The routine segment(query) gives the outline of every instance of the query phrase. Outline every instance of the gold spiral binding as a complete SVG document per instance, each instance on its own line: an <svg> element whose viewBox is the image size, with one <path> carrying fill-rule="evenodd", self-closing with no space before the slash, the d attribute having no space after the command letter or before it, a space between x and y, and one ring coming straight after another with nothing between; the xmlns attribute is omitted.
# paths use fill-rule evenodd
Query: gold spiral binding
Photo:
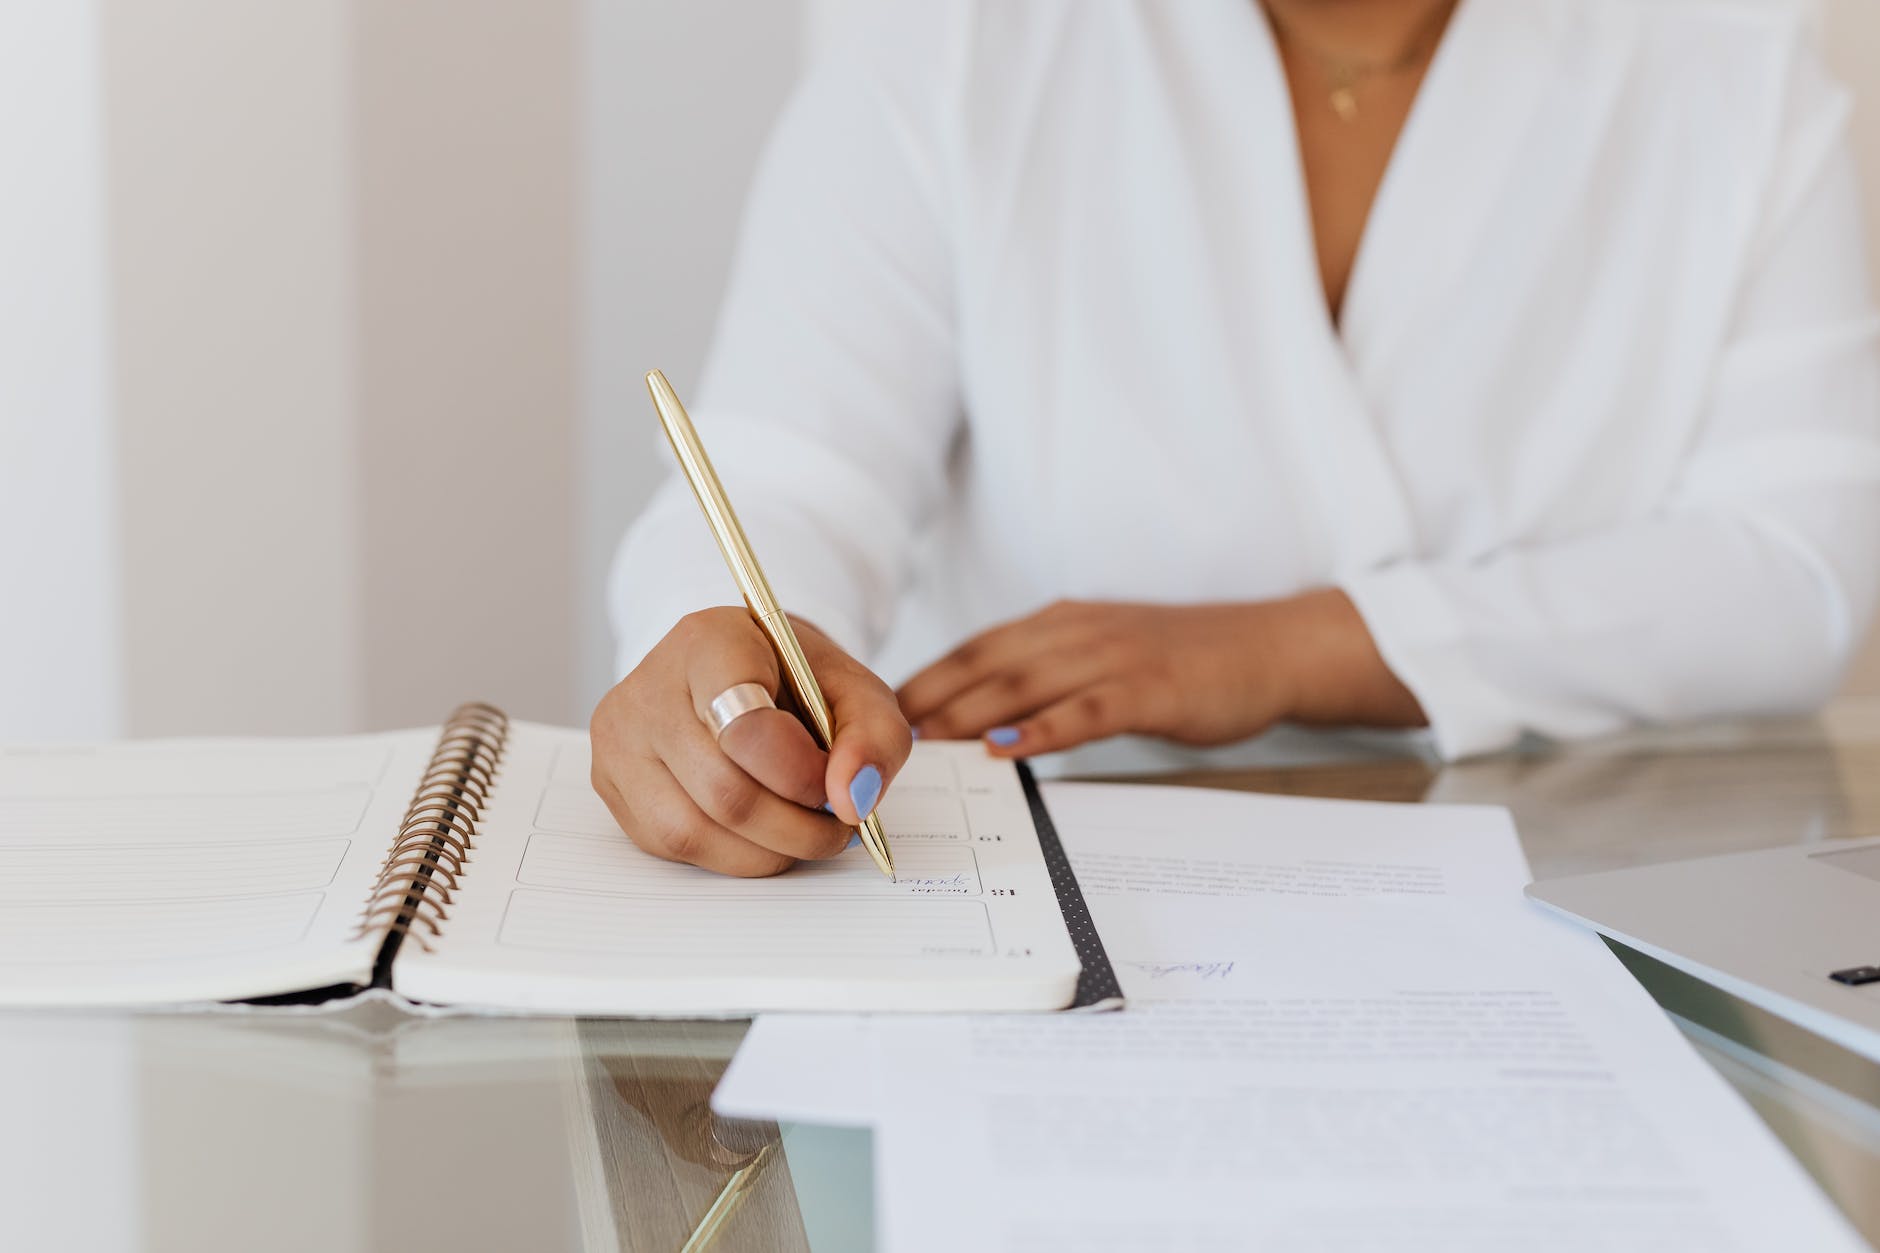
<svg viewBox="0 0 1880 1253"><path fill-rule="evenodd" d="M506 745L508 718L500 709L476 702L459 707L447 721L363 907L356 938L380 934L382 960L387 960L405 938L427 952L434 951L425 936L438 939L474 846L478 817L487 807Z"/></svg>

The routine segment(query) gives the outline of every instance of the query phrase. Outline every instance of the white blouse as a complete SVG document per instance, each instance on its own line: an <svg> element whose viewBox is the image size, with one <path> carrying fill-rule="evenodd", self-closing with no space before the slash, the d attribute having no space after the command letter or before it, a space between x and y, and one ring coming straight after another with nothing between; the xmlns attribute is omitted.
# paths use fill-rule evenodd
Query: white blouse
<svg viewBox="0 0 1880 1253"><path fill-rule="evenodd" d="M1066 597L1176 603L1264 599L1334 584L1351 595L1387 661L1428 712L1435 748L1449 758L1503 748L1525 733L1578 738L1641 722L1807 709L1830 695L1873 610L1880 558L1880 327L1865 279L1844 92L1825 75L1802 10L1782 0L1463 0L1424 83L1374 207L1338 328L1326 313L1284 73L1255 0L913 0L888 6L813 71L782 118L758 176L716 342L691 410L781 598L895 681L975 631ZM686 487L663 488L621 546L610 590L625 672L688 610L738 599Z"/></svg>

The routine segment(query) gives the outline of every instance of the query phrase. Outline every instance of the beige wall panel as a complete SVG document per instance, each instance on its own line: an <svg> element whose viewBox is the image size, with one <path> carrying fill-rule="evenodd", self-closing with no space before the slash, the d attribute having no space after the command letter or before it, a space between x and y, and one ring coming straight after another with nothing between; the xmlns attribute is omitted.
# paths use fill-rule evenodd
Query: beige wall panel
<svg viewBox="0 0 1880 1253"><path fill-rule="evenodd" d="M1855 102L1854 132L1857 157L1861 165L1870 245L1868 263L1880 288L1880 3L1875 0L1832 0L1829 6L1829 56L1838 74L1853 89Z"/></svg>
<svg viewBox="0 0 1880 1253"><path fill-rule="evenodd" d="M1868 265L1880 292L1880 0L1832 0L1829 7L1829 49L1838 74L1854 89L1856 110L1854 121L1855 144L1863 178L1868 229ZM1880 630L1876 630L1849 677L1847 694L1880 698Z"/></svg>
<svg viewBox="0 0 1880 1253"><path fill-rule="evenodd" d="M348 244L348 18L342 5L252 3L248 0L103 0L102 21L110 252L129 731L139 733L343 730L356 722L350 405L352 262Z"/></svg>
<svg viewBox="0 0 1880 1253"><path fill-rule="evenodd" d="M366 725L376 727L438 720L459 700L497 701L515 715L562 721L572 703L575 516L574 484L577 31L574 0L408 0L395 4L356 0L356 206L360 271L360 398Z"/></svg>

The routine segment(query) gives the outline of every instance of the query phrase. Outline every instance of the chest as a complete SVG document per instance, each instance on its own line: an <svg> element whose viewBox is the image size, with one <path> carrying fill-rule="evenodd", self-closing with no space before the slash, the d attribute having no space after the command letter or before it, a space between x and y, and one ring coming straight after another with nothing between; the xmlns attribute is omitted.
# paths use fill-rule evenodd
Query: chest
<svg viewBox="0 0 1880 1253"><path fill-rule="evenodd" d="M1222 586L1221 571L1252 570L1284 587L1413 555L1477 559L1507 545L1566 536L1648 510L1663 496L1696 426L1724 332L1752 209L1737 153L1691 145L1676 116L1641 125L1621 107L1635 87L1618 58L1552 70L1544 43L1525 48L1514 10L1507 29L1474 29L1429 72L1407 121L1386 111L1354 139L1335 115L1309 124L1279 52L1260 30L1186 30L1190 6L1155 6L1158 36L1081 46L1072 31L1046 80L970 123L957 255L971 473L1008 509L1019 510L1047 565L1072 551L1168 551L1170 585ZM1363 150L1331 162L1311 155L1343 141Z"/></svg>
<svg viewBox="0 0 1880 1253"><path fill-rule="evenodd" d="M1285 75L1291 123L1297 131L1300 169L1321 288L1334 321L1339 320L1370 215L1429 63L1425 55L1363 75L1281 41L1278 61Z"/></svg>

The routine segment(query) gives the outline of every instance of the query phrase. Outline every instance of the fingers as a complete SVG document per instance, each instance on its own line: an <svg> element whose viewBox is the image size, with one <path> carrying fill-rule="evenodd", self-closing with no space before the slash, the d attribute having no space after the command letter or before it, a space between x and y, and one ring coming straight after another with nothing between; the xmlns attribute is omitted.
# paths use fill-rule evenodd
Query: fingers
<svg viewBox="0 0 1880 1253"><path fill-rule="evenodd" d="M829 858L846 846L850 832L819 811L824 802L827 758L807 729L794 716L779 709L756 709L734 719L715 742L709 728L709 707L716 697L739 683L757 683L776 700L780 685L780 668L772 645L749 616L733 608L717 616L686 656L687 684L695 718L669 731L670 744L661 754L701 810L722 825L763 846L799 858Z"/></svg>
<svg viewBox="0 0 1880 1253"><path fill-rule="evenodd" d="M700 725L688 744L668 747L666 760L643 760L595 774L595 788L629 838L653 855L743 877L777 874L800 860L832 857L847 847L852 832L833 816L789 802L763 786L720 752L707 729Z"/></svg>
<svg viewBox="0 0 1880 1253"><path fill-rule="evenodd" d="M718 748L756 782L782 798L811 809L819 809L826 801L825 780L828 758L804 725L796 717L777 708L750 712L733 720L718 738Z"/></svg>
<svg viewBox="0 0 1880 1253"><path fill-rule="evenodd" d="M779 661L767 639L746 612L728 608L689 616L674 630L675 645L682 650L685 683L689 691L695 721L707 725L711 702L731 687L747 682L758 683L775 700L780 686Z"/></svg>
<svg viewBox="0 0 1880 1253"><path fill-rule="evenodd" d="M913 735L892 690L878 677L810 626L800 632L806 653L828 703L835 733L823 780L830 805L845 824L858 825L877 805L912 750Z"/></svg>
<svg viewBox="0 0 1880 1253"><path fill-rule="evenodd" d="M609 778L596 777L596 791L627 835L639 848L657 857L739 877L763 877L777 874L795 864L790 857L757 845L709 821L669 772L655 762L651 769L635 774L632 804Z"/></svg>
<svg viewBox="0 0 1880 1253"><path fill-rule="evenodd" d="M841 821L817 808L806 807L771 790L729 757L703 724L698 724L666 750L666 763L672 775L710 823L760 847L796 860L826 859L845 850L853 831ZM733 722L733 727L757 714Z"/></svg>
<svg viewBox="0 0 1880 1253"><path fill-rule="evenodd" d="M721 745L703 719L714 697L735 684L751 682L774 694L778 683L777 661L768 641L744 611L725 607L687 616L597 707L591 725L594 787L631 840L654 855L740 876L776 874L800 859L830 857L846 848L852 832L821 808L828 757L787 712L759 709L732 721Z"/></svg>
<svg viewBox="0 0 1880 1253"><path fill-rule="evenodd" d="M1129 731L1138 721L1136 706L1141 694L1123 680L1111 680L1092 685L1052 704L1035 715L987 733L987 751L995 757L1016 758L1060 751Z"/></svg>
<svg viewBox="0 0 1880 1253"><path fill-rule="evenodd" d="M1007 727L1113 674L1124 674L1142 667L1129 646L1134 637L1117 623L1125 608L1098 603L1058 602L1032 615L982 633L918 675L901 690L904 710L922 736L937 738L972 738Z"/></svg>
<svg viewBox="0 0 1880 1253"><path fill-rule="evenodd" d="M591 724L595 789L634 843L658 856L740 876L776 874L797 860L834 857L849 845L853 827L874 809L911 750L912 734L890 689L868 670L807 624L798 632L832 713L834 748L828 754L792 715L775 709L757 709L735 718L716 738L707 721L713 699L738 684L755 683L777 698L780 666L768 638L742 609L720 608L689 615L598 706ZM837 817L821 811L825 796Z"/></svg>
<svg viewBox="0 0 1880 1253"><path fill-rule="evenodd" d="M906 719L928 735L930 720L956 698L996 674L1022 672L1037 654L1049 650L1071 622L1067 606L1055 605L1036 614L995 627L974 636L914 676L897 693Z"/></svg>
<svg viewBox="0 0 1880 1253"><path fill-rule="evenodd" d="M921 735L940 739L977 738L992 729L1006 727L1102 679L1116 668L1104 649L1092 647L1047 650L1020 661L1015 668L998 671L960 692L919 723Z"/></svg>

